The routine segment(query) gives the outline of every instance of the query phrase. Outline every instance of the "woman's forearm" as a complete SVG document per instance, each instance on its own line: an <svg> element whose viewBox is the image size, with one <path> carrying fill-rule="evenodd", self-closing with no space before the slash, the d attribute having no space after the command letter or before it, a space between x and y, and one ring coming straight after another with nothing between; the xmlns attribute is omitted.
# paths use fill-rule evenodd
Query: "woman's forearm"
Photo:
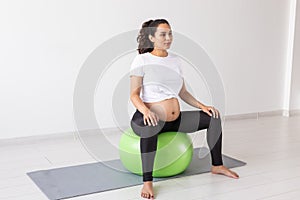
<svg viewBox="0 0 300 200"><path fill-rule="evenodd" d="M184 91L186 92L180 94L180 98L185 102L190 105L197 108L201 109L206 106L200 102L196 99L187 91Z"/></svg>
<svg viewBox="0 0 300 200"><path fill-rule="evenodd" d="M133 95L131 95L130 99L134 105L141 113L145 114L149 109L144 103L140 97L139 95L135 94Z"/></svg>

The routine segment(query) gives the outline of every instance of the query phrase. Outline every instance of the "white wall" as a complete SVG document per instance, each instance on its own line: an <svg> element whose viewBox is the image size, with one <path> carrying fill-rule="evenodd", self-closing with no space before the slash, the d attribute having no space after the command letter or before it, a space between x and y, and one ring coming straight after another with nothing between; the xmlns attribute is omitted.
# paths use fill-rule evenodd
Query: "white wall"
<svg viewBox="0 0 300 200"><path fill-rule="evenodd" d="M158 1L154 0L146 3L138 0L131 1L113 0L109 1L57 0L30 0L26 1L18 0L11 1L3 0L0 4L0 20L1 24L0 51L0 89L1 93L0 106L0 138L6 138L74 131L75 127L73 119L73 93L75 81L81 66L90 53L103 42L120 33L139 28L142 22L150 18L167 18L175 31L185 34L201 45L207 52L219 71L224 84L226 96L226 115L230 115L277 110L282 109L284 89L283 85L286 59L289 1L285 0L229 0L225 1L217 0ZM105 127L115 127L109 114L99 119ZM95 112L110 113L111 108L97 104ZM123 61L124 66L129 67L129 59ZM201 97L201 90L195 95ZM295 71L294 75L298 77L299 73ZM118 81L111 77L112 82Z"/></svg>
<svg viewBox="0 0 300 200"><path fill-rule="evenodd" d="M297 11L295 27L294 46L294 51L293 60L291 88L290 109L293 110L299 110L300 108L300 55L299 57L300 53L300 3L298 0L297 5Z"/></svg>

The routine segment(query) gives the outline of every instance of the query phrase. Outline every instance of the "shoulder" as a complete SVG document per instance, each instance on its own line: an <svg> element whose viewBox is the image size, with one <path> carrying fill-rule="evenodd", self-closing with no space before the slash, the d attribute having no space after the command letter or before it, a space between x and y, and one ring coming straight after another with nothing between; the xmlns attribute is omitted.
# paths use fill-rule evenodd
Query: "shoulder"
<svg viewBox="0 0 300 200"><path fill-rule="evenodd" d="M143 70L143 68L145 64L145 55L143 54L137 54L134 58L131 64L130 70L141 70L139 71Z"/></svg>
<svg viewBox="0 0 300 200"><path fill-rule="evenodd" d="M144 63L145 58L149 57L148 56L147 53L142 53L144 54L138 54L134 57L133 62L137 62L141 64Z"/></svg>
<svg viewBox="0 0 300 200"><path fill-rule="evenodd" d="M176 53L170 52L168 52L168 57L172 59L180 60L180 55L179 57Z"/></svg>
<svg viewBox="0 0 300 200"><path fill-rule="evenodd" d="M149 57L150 52L149 54L148 52L146 53L138 54L134 57L140 59L142 58Z"/></svg>
<svg viewBox="0 0 300 200"><path fill-rule="evenodd" d="M170 52L168 57L175 62L179 64L181 64L181 57L176 54L172 52Z"/></svg>
<svg viewBox="0 0 300 200"><path fill-rule="evenodd" d="M175 58L180 57L178 55L172 52L168 52L168 57L173 58Z"/></svg>
<svg viewBox="0 0 300 200"><path fill-rule="evenodd" d="M132 62L132 65L140 65L144 63L144 59L143 56L144 58L143 54L137 54L134 58Z"/></svg>

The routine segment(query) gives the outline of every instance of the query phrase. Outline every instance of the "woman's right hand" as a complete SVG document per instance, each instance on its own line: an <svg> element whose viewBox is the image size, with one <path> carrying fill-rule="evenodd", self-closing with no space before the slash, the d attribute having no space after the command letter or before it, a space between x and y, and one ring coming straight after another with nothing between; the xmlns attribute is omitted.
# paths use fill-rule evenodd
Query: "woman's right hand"
<svg viewBox="0 0 300 200"><path fill-rule="evenodd" d="M152 110L148 110L143 114L144 124L145 125L149 124L147 125L152 126L150 125L155 126L158 124L159 119L158 115L154 112L150 111Z"/></svg>

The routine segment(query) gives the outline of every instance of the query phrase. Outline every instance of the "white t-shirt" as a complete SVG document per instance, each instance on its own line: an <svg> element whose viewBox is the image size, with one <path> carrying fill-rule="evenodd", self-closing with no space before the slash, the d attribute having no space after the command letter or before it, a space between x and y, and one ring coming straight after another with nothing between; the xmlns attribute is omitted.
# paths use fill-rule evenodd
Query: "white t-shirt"
<svg viewBox="0 0 300 200"><path fill-rule="evenodd" d="M180 58L174 54L168 53L168 57L162 57L156 56L148 52L143 54L138 54L134 59L131 65L130 72L130 76L139 76L143 77L143 81L142 88L140 96L143 102L156 102L160 101L174 97L177 98L183 84L183 76L182 74Z"/></svg>

